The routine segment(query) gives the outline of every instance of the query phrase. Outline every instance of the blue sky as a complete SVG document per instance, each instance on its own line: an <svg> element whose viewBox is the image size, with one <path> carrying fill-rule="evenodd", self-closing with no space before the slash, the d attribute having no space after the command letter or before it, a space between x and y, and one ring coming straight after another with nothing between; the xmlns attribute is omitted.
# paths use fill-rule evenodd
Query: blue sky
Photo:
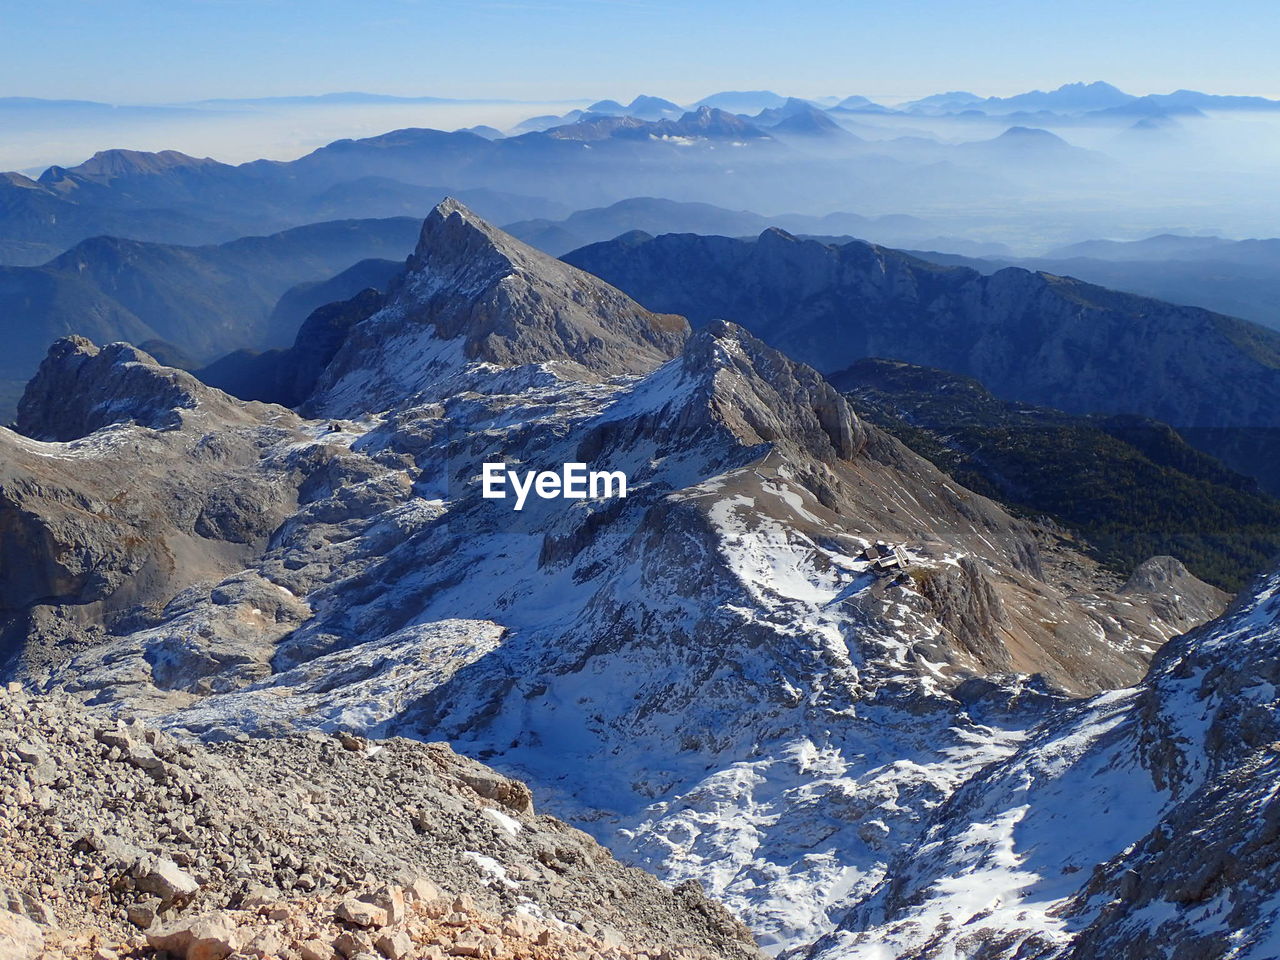
<svg viewBox="0 0 1280 960"><path fill-rule="evenodd" d="M906 0L777 2L713 0L683 4L658 0L63 0L53 9L14 0L0 0L0 96L79 98L119 102L171 102L209 97L282 95L357 90L405 95L547 99L608 96L625 99L643 91L687 102L717 89L770 88L805 96L858 93L892 100L953 88L1000 95L1077 80L1105 79L1138 94L1185 86L1215 92L1280 96L1280 21L1273 0L1106 0Z"/></svg>

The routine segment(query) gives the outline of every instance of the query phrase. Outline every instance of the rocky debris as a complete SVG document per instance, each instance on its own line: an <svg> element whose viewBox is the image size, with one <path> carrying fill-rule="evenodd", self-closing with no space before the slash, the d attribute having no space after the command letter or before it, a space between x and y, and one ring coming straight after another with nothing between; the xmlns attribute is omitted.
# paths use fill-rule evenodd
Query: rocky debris
<svg viewBox="0 0 1280 960"><path fill-rule="evenodd" d="M1009 672L1013 669L1013 658L1007 648L999 642L1000 627L1008 623L1008 616L999 595L976 562L970 557L964 557L954 568L944 567L919 572L915 579L920 591L941 624L959 645L986 664L992 673Z"/></svg>
<svg viewBox="0 0 1280 960"><path fill-rule="evenodd" d="M558 821L532 812L528 790L439 744L363 740L352 751L337 737L318 735L198 745L136 723L124 722L59 698L30 697L15 686L0 691L0 835L0 886L9 910L0 912L0 935L41 957L40 937L72 947L58 956L90 957L99 948L130 957L150 956L149 949L187 960L379 956L392 960L435 956L633 958L643 957L758 958L747 930L721 908L670 889L638 870L619 865L594 840Z"/></svg>
<svg viewBox="0 0 1280 960"><path fill-rule="evenodd" d="M706 960L721 955L696 946L662 946L629 941L602 927L589 934L576 925L518 910L498 914L482 908L469 898L436 895L410 898L399 918L348 918L343 907L363 902L350 899L339 901L336 911L327 897L294 898L259 906L177 918L165 928L145 935L146 946L185 960L222 960L231 956L249 958L290 958L294 960L354 960L365 957L387 960L448 960L455 957L473 957L485 960ZM128 956L147 956L147 950L137 946L126 948Z"/></svg>
<svg viewBox="0 0 1280 960"><path fill-rule="evenodd" d="M1134 843L1099 863L1062 912L1083 930L1065 955L1073 960L1112 954L1135 945L1151 956L1206 960L1227 955L1263 959L1275 955L1280 921L1280 757L1280 571L1256 579L1222 617L1162 648L1132 705L1133 734L1119 745L1121 762L1136 759L1149 775L1151 787L1165 800L1155 817L1134 823ZM1166 917L1160 924L1146 924L1144 917L1156 911ZM1097 816L1100 803L1094 798L1088 808Z"/></svg>

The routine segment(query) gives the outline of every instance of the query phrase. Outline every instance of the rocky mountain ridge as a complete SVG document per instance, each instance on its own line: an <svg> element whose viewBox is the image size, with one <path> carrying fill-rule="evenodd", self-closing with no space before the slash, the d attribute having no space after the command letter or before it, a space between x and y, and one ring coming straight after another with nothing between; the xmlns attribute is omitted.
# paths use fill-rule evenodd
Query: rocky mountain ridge
<svg viewBox="0 0 1280 960"><path fill-rule="evenodd" d="M695 880L745 918L771 953L812 943L881 885L896 854L918 842L934 813L986 766L1013 753L1034 726L1072 697L1137 681L1162 643L1215 615L1221 602L1175 563L1157 560L1123 586L1040 529L957 484L856 414L827 380L730 323L710 323L690 336L682 320L652 314L609 285L531 250L448 200L424 224L420 246L386 307L352 323L305 408L325 413L320 422L268 404L244 404L121 347L56 346L23 408L31 425L75 382L91 435L47 442L0 430L7 472L0 486L0 521L64 543L97 544L93 579L73 581L57 568L2 606L14 671L28 686L143 715L161 728L214 741L326 731L439 740L531 783L547 804L624 858L673 882ZM628 474L626 499L530 500L523 511L479 494L479 464L496 460L534 469L577 460ZM905 546L907 568L884 572L865 552L880 539ZM118 499L93 484L128 464L148 463ZM174 383L184 386L177 408L166 407ZM187 562L193 546L217 562ZM132 403L141 383L155 405Z"/></svg>
<svg viewBox="0 0 1280 960"><path fill-rule="evenodd" d="M1166 422L1178 429L1241 429L1263 435L1280 425L1280 334L1241 320L1108 290L1065 277L1008 268L990 275L929 263L896 251L857 241L840 245L804 240L771 228L754 241L684 235L653 237L635 234L573 252L564 259L609 281L652 309L681 313L697 325L718 317L740 323L776 347L830 375L867 356L901 360L975 377L1000 397L1080 413L1133 413ZM1231 464L1243 472L1265 471L1264 461L1248 469L1236 459Z"/></svg>
<svg viewBox="0 0 1280 960"><path fill-rule="evenodd" d="M1008 255L959 256L957 251L947 252L911 250L914 256L948 265L965 266L987 274L1009 266L1078 278L1086 282L1169 302L1198 306L1222 314L1239 317L1274 330L1280 327L1280 317L1276 310L1276 268L1280 258L1280 242L1274 239L1231 241L1215 237L1156 236L1140 242L1094 241L1076 244L1035 257L1016 258ZM896 244L908 248L918 245Z"/></svg>

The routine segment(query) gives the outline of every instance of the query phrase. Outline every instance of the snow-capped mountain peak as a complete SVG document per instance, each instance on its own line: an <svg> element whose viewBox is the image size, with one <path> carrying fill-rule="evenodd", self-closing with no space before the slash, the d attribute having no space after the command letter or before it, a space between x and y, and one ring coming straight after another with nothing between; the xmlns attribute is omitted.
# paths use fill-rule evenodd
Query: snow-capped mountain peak
<svg viewBox="0 0 1280 960"><path fill-rule="evenodd" d="M650 313L607 283L540 252L491 226L454 199L445 199L426 217L415 253L409 259L406 272L383 309L355 327L322 378L311 408L326 415L342 415L395 405L472 362L499 365L551 364L558 376L594 380L648 372L676 354L689 331L683 318Z"/></svg>

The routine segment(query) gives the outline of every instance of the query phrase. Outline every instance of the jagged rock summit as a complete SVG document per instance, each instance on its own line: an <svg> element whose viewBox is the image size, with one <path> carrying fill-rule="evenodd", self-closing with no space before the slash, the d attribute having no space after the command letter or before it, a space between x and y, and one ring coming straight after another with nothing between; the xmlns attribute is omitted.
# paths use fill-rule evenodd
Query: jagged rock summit
<svg viewBox="0 0 1280 960"><path fill-rule="evenodd" d="M82 438L110 424L133 422L154 429L174 429L181 424L183 410L194 410L202 402L217 408L210 413L224 419L241 419L235 411L241 405L182 371L160 365L153 357L128 343L113 343L100 348L84 337L72 336L56 341L18 404L17 432L42 441L68 441Z"/></svg>
<svg viewBox="0 0 1280 960"><path fill-rule="evenodd" d="M681 358L685 371L694 377L709 371L714 385L721 376L750 384L750 390L722 389L714 404L721 420L738 428L740 437L747 442L792 442L820 460L852 460L867 443L867 432L843 396L812 368L793 362L736 325L723 321L714 321L691 338Z"/></svg>
<svg viewBox="0 0 1280 960"><path fill-rule="evenodd" d="M488 224L454 199L445 199L426 217L415 253L409 259L406 273L382 310L354 328L320 382L313 408L326 414L343 414L357 409L383 409L401 401L470 361L501 365L550 364L561 377L593 379L647 373L675 355L689 332L684 318L650 313L607 283L540 252Z"/></svg>

